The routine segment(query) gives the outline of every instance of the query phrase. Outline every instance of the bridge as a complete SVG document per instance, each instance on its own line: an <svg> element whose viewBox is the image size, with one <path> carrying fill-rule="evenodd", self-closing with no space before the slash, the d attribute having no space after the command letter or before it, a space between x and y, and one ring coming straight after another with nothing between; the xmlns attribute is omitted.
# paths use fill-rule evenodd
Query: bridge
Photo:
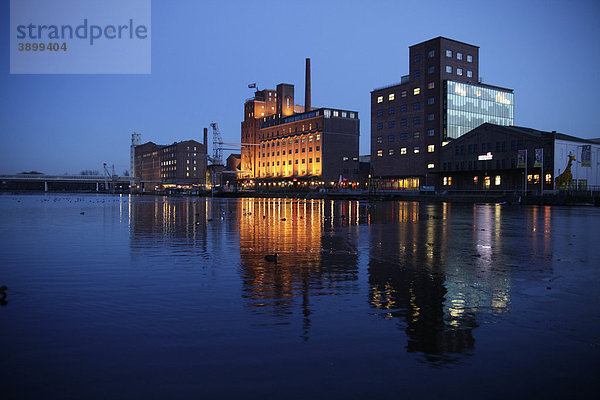
<svg viewBox="0 0 600 400"><path fill-rule="evenodd" d="M6 191L15 190L52 191L69 191L122 192L129 192L130 186L136 182L136 178L128 176L122 176L114 175L110 176L104 175L56 175L34 174L16 174L14 175L0 175L0 190Z"/></svg>

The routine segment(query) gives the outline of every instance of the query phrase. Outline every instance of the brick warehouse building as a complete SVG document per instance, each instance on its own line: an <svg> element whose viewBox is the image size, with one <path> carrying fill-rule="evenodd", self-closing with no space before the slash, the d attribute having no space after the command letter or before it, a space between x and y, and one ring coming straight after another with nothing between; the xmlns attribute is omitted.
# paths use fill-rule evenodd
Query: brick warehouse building
<svg viewBox="0 0 600 400"><path fill-rule="evenodd" d="M329 108L311 108L310 59L306 59L305 106L294 105L294 85L280 83L275 90L268 89L256 91L254 97L246 101L244 107L244 119L241 124L242 164L241 169L246 172L239 177L259 186L268 185L306 185L323 186L339 184L340 181L355 187L359 181L359 123L358 112Z"/></svg>
<svg viewBox="0 0 600 400"><path fill-rule="evenodd" d="M401 82L373 90L371 94L371 148L372 176L381 179L383 188L398 189L417 189L421 186L440 186L440 155L442 146L485 122L501 125L514 125L514 96L512 90L484 84L479 81L479 47L442 37L438 37L409 47L409 75L401 77Z"/></svg>
<svg viewBox="0 0 600 400"><path fill-rule="evenodd" d="M206 145L193 140L188 140L167 145L160 145L150 142L134 146L134 177L140 181L138 189L144 191L153 191L176 187L191 188L204 188L206 184L206 174L207 150ZM206 133L203 141L206 143Z"/></svg>

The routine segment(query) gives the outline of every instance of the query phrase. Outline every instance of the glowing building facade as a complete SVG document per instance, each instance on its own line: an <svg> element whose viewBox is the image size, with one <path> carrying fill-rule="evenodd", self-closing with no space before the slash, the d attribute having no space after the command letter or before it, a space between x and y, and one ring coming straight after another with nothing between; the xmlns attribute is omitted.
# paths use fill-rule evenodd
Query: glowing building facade
<svg viewBox="0 0 600 400"><path fill-rule="evenodd" d="M242 178L259 185L289 185L306 184L322 186L337 185L342 182L348 185L357 185L359 178L359 124L358 112L329 108L311 108L310 103L310 60L307 58L307 70L305 94L305 106L294 105L294 86L289 84L278 84L276 90L265 89L255 92L255 96L244 103L244 119L241 125L242 158L241 162Z"/></svg>

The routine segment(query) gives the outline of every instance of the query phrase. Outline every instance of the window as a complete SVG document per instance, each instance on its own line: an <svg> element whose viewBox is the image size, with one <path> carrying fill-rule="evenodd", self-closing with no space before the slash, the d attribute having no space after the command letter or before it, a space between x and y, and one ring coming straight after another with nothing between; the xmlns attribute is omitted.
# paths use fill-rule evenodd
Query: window
<svg viewBox="0 0 600 400"><path fill-rule="evenodd" d="M420 136L420 132L417 131L413 133L413 138L418 139Z"/></svg>
<svg viewBox="0 0 600 400"><path fill-rule="evenodd" d="M316 151L320 151L320 146L316 146Z"/></svg>
<svg viewBox="0 0 600 400"><path fill-rule="evenodd" d="M472 71L468 70L467 71L467 76L468 78L472 78L473 74Z"/></svg>
<svg viewBox="0 0 600 400"><path fill-rule="evenodd" d="M420 104L419 102L415 102L413 105L413 110L419 110L420 108Z"/></svg>
<svg viewBox="0 0 600 400"><path fill-rule="evenodd" d="M395 138L395 136L393 135L389 135L388 138L388 142L390 143L394 142Z"/></svg>
<svg viewBox="0 0 600 400"><path fill-rule="evenodd" d="M457 52L456 55L457 60L462 60L463 58L463 54L459 52Z"/></svg>
<svg viewBox="0 0 600 400"><path fill-rule="evenodd" d="M408 91L404 90L402 91L401 92L401 97L405 97L407 96L407 92Z"/></svg>
<svg viewBox="0 0 600 400"><path fill-rule="evenodd" d="M471 63L472 61L472 57L471 55L467 55L467 62Z"/></svg>
<svg viewBox="0 0 600 400"><path fill-rule="evenodd" d="M383 129L383 123L377 123L377 130L379 130Z"/></svg>
<svg viewBox="0 0 600 400"><path fill-rule="evenodd" d="M435 99L433 97L429 97L427 103L428 101L428 105L433 105L435 103Z"/></svg>
<svg viewBox="0 0 600 400"><path fill-rule="evenodd" d="M313 151L313 148L311 147L310 146L308 151L311 152Z"/></svg>
<svg viewBox="0 0 600 400"><path fill-rule="evenodd" d="M388 95L388 99L389 101L393 101L395 99L395 95L396 94L392 93Z"/></svg>
<svg viewBox="0 0 600 400"><path fill-rule="evenodd" d="M407 110L407 106L406 104L402 104L400 108L401 112L406 112Z"/></svg>
<svg viewBox="0 0 600 400"><path fill-rule="evenodd" d="M381 116L383 115L383 111L382 109L378 109L377 112L377 116Z"/></svg>
<svg viewBox="0 0 600 400"><path fill-rule="evenodd" d="M407 133L402 133L400 137L402 141L403 140L406 140L407 138Z"/></svg>
<svg viewBox="0 0 600 400"><path fill-rule="evenodd" d="M413 120L413 125L419 125L421 122L420 117L414 117Z"/></svg>
<svg viewBox="0 0 600 400"><path fill-rule="evenodd" d="M320 157L317 157L316 160L317 163L320 162Z"/></svg>
<svg viewBox="0 0 600 400"><path fill-rule="evenodd" d="M435 82L431 81L433 82L429 82L428 85L428 89L434 89L435 87Z"/></svg>
<svg viewBox="0 0 600 400"><path fill-rule="evenodd" d="M435 66L429 66L428 68L428 72L429 74L433 74L435 71Z"/></svg>
<svg viewBox="0 0 600 400"><path fill-rule="evenodd" d="M428 113L427 120L429 121L433 121L435 117L433 113L429 114Z"/></svg>
<svg viewBox="0 0 600 400"><path fill-rule="evenodd" d="M428 151L429 153L433 153L435 150L435 145L431 144L429 145L428 146Z"/></svg>
<svg viewBox="0 0 600 400"><path fill-rule="evenodd" d="M382 136L378 136L376 140L378 144L382 143L383 139L383 138Z"/></svg>
<svg viewBox="0 0 600 400"><path fill-rule="evenodd" d="M417 154L420 153L420 148L419 146L415 146L413 149L413 153Z"/></svg>
<svg viewBox="0 0 600 400"><path fill-rule="evenodd" d="M394 149L388 149L388 154L389 156L393 156L394 154Z"/></svg>
<svg viewBox="0 0 600 400"><path fill-rule="evenodd" d="M413 57L413 61L415 62L419 62L420 60L420 55L416 55Z"/></svg>
<svg viewBox="0 0 600 400"><path fill-rule="evenodd" d="M395 121L389 121L388 123L388 127L390 128L394 128L395 126Z"/></svg>
<svg viewBox="0 0 600 400"><path fill-rule="evenodd" d="M305 164L306 159L302 159L302 164Z"/></svg>
<svg viewBox="0 0 600 400"><path fill-rule="evenodd" d="M446 57L447 57L451 58L452 56L452 50L446 50Z"/></svg>
<svg viewBox="0 0 600 400"><path fill-rule="evenodd" d="M430 129L427 131L428 135L428 136L433 137L435 135L435 131L434 129Z"/></svg>
<svg viewBox="0 0 600 400"><path fill-rule="evenodd" d="M333 113L333 117L339 117L339 112L336 110L334 110Z"/></svg>
<svg viewBox="0 0 600 400"><path fill-rule="evenodd" d="M407 149L408 148L404 147L400 149L400 154L403 155L407 154Z"/></svg>
<svg viewBox="0 0 600 400"><path fill-rule="evenodd" d="M381 150L377 150L377 155L378 157L382 157L383 155L383 150L379 149Z"/></svg>
<svg viewBox="0 0 600 400"><path fill-rule="evenodd" d="M462 68L457 68L456 70L456 74L460 76L464 75L463 74L463 72Z"/></svg>
<svg viewBox="0 0 600 400"><path fill-rule="evenodd" d="M419 77L420 75L420 70L415 70L413 74L415 77Z"/></svg>
<svg viewBox="0 0 600 400"><path fill-rule="evenodd" d="M501 184L501 177L500 175L496 175L495 178L495 185L498 186Z"/></svg>
<svg viewBox="0 0 600 400"><path fill-rule="evenodd" d="M451 186L452 184L452 177L448 176L444 176L446 177L443 177L443 185L446 186Z"/></svg>
<svg viewBox="0 0 600 400"><path fill-rule="evenodd" d="M473 183L476 184L478 183L478 176L474 176L473 179Z"/></svg>
<svg viewBox="0 0 600 400"><path fill-rule="evenodd" d="M413 95L419 95L420 93L420 88L416 87L418 88L414 88L413 91Z"/></svg>
<svg viewBox="0 0 600 400"><path fill-rule="evenodd" d="M435 55L435 50L430 50L428 53L428 57L431 58L433 58Z"/></svg>
<svg viewBox="0 0 600 400"><path fill-rule="evenodd" d="M377 103L382 103L383 101L383 96L378 96L377 99Z"/></svg>
<svg viewBox="0 0 600 400"><path fill-rule="evenodd" d="M435 167L434 163L428 163L427 168L429 169L433 169Z"/></svg>
<svg viewBox="0 0 600 400"><path fill-rule="evenodd" d="M448 73L452 73L452 66L447 65L446 68L446 72Z"/></svg>
<svg viewBox="0 0 600 400"><path fill-rule="evenodd" d="M310 159L309 157L309 163L312 163L313 162L311 157Z"/></svg>
<svg viewBox="0 0 600 400"><path fill-rule="evenodd" d="M393 115L395 113L395 109L394 107L390 107L388 111L389 116L390 115Z"/></svg>
<svg viewBox="0 0 600 400"><path fill-rule="evenodd" d="M341 113L342 118L347 118L347 112L343 111Z"/></svg>
<svg viewBox="0 0 600 400"><path fill-rule="evenodd" d="M407 120L405 119L401 119L400 124L402 126L407 126Z"/></svg>

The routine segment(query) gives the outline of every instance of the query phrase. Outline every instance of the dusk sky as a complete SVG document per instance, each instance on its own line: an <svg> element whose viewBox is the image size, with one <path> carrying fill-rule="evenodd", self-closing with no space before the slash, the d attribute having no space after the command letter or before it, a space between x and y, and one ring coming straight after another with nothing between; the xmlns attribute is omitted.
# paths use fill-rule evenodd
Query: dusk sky
<svg viewBox="0 0 600 400"><path fill-rule="evenodd" d="M370 90L397 82L408 72L408 46L441 36L480 46L480 75L484 83L515 89L515 125L560 132L584 138L600 138L598 118L600 107L600 1L342 1L262 2L232 1L152 0L152 62L150 75L9 75L9 0L0 1L0 54L0 132L2 140L0 163L0 173L9 174L33 170L49 174L75 174L82 170L102 170L102 163L114 164L117 174L129 169L129 147L133 131L142 134L142 142L165 144L191 139L202 141L202 130L212 122L218 122L225 142L239 142L244 100L254 95L248 84L256 82L260 88L274 88L281 82L294 84L297 105L304 102L304 59L312 58L312 107L332 107L358 111L361 122L360 154L370 154Z"/></svg>

